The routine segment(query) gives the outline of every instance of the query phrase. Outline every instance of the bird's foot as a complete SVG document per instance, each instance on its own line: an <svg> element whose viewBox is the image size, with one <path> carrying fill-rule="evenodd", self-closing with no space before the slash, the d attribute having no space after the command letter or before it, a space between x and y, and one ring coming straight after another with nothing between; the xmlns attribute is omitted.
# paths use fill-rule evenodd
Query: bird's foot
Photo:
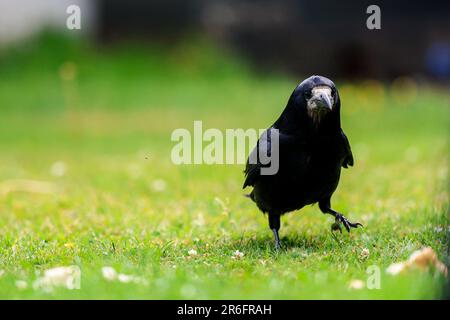
<svg viewBox="0 0 450 320"><path fill-rule="evenodd" d="M278 230L274 229L272 229L274 235L275 241L275 248L277 251L281 249L281 244L278 233Z"/></svg>
<svg viewBox="0 0 450 320"><path fill-rule="evenodd" d="M275 247L276 251L278 251L282 249L281 242L280 241L276 241L275 243Z"/></svg>
<svg viewBox="0 0 450 320"><path fill-rule="evenodd" d="M363 227L363 225L362 224L358 222L354 223L350 222L346 217L341 214L337 213L335 216L335 221L332 225L331 227L332 231L334 231L339 230L342 234L342 229L341 224L343 224L345 228L348 232L350 232L350 228L356 228L359 226Z"/></svg>

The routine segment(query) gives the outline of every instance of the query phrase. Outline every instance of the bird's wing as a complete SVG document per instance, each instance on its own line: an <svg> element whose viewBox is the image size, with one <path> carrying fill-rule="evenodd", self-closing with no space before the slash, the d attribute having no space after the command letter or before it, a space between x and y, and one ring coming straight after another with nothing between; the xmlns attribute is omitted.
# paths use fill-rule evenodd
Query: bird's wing
<svg viewBox="0 0 450 320"><path fill-rule="evenodd" d="M350 144L345 134L341 128L341 132L343 140L344 140L345 156L342 166L345 168L348 168L348 166L352 166L354 165L354 161L351 149Z"/></svg>
<svg viewBox="0 0 450 320"><path fill-rule="evenodd" d="M271 138L275 129L271 127L259 139L257 144L254 148L250 154L246 164L246 167L244 171L245 177L243 188L250 186L254 186L261 174L261 168L271 165L269 164L262 164L259 160L258 153L266 155L271 158L271 147L272 145ZM296 139L289 135L278 132L278 136L279 142L278 152L284 150L292 144L295 143ZM256 159L256 162L251 163L250 159Z"/></svg>

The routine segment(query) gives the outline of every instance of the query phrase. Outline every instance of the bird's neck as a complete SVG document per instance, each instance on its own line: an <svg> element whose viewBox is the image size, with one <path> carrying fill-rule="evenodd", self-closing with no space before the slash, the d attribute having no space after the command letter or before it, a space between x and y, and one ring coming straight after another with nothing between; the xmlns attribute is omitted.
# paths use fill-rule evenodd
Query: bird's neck
<svg viewBox="0 0 450 320"><path fill-rule="evenodd" d="M341 128L340 117L339 112L337 112L327 115L319 121L315 121L306 113L299 113L294 110L289 111L285 110L274 124L274 128L278 129L283 133L301 137L302 139L313 140L324 138L331 137L340 132Z"/></svg>

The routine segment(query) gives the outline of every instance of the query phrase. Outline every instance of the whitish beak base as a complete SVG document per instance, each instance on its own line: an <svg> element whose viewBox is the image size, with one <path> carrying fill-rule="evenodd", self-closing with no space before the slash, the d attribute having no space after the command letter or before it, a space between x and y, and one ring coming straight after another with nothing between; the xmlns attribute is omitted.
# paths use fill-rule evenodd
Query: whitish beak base
<svg viewBox="0 0 450 320"><path fill-rule="evenodd" d="M312 117L315 122L319 122L323 115L327 113L332 110L334 104L334 100L332 94L331 88L323 86L319 86L312 89L311 94L311 98L307 100L307 104L308 114Z"/></svg>

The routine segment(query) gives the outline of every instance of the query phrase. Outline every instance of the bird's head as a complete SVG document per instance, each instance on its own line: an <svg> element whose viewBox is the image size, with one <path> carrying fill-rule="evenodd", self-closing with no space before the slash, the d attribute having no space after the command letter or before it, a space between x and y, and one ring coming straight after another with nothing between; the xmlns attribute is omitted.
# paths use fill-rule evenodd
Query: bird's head
<svg viewBox="0 0 450 320"><path fill-rule="evenodd" d="M320 76L312 76L302 81L295 90L297 94L296 102L300 108L305 108L308 115L313 121L314 123L318 124L328 115L334 112L339 112L337 103L339 99L337 90L334 84L330 79Z"/></svg>
<svg viewBox="0 0 450 320"><path fill-rule="evenodd" d="M340 126L340 100L338 92L334 83L329 79L322 76L314 75L301 82L294 90L285 109L280 117L275 124L279 128L288 131L306 130L308 128L312 128L316 131L324 131L333 130Z"/></svg>

